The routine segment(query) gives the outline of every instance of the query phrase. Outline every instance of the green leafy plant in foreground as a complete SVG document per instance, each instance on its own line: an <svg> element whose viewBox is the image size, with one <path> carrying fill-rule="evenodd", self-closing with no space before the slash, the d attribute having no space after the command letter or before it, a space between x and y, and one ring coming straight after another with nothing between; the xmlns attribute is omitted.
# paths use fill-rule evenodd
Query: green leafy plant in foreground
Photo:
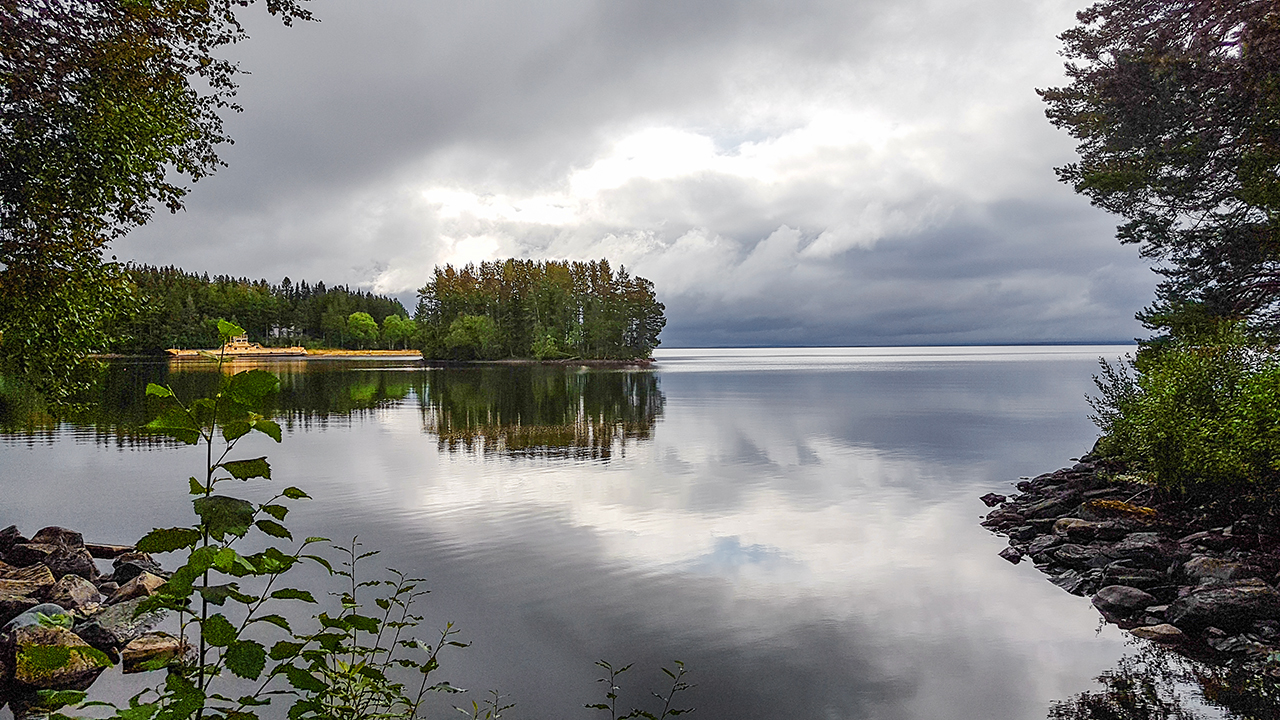
<svg viewBox="0 0 1280 720"><path fill-rule="evenodd" d="M452 624L447 624L435 642L425 643L411 636L423 619L412 608L425 593L420 579L389 569L390 579L364 579L357 570L378 551L363 551L355 538L346 546L330 546L341 559L335 564L310 549L326 539L310 536L289 551L273 544L294 537L284 524L291 502L309 498L297 487L287 487L264 502L254 502L225 493L228 484L272 480L267 457L238 458L232 455L241 440L256 431L280 443L282 430L268 415L280 382L273 374L257 369L223 375L223 355L212 355L219 364L220 387L212 396L184 401L168 387L150 383L146 392L159 406L159 416L145 428L205 449L205 471L188 479L197 521L193 526L152 530L137 543L138 551L151 553L186 552L186 559L161 588L137 607L138 614L170 609L178 614L181 643L190 650L154 669L168 670L163 684L131 698L126 708L86 700L84 691L42 691L41 706L53 720L71 720L62 707L111 708L123 720L254 719L274 699L289 700L288 720L370 720L418 718L427 694L463 692L459 687L430 680L446 647L463 647ZM283 576L304 561L314 563L342 582L342 589L332 594L340 610L313 614L307 631L295 631L291 613L274 612L283 603L320 604L312 591L284 584ZM667 695L651 694L664 704L659 715L636 709L621 717L616 713L616 677L631 666L617 670L601 660L609 674L608 704L586 706L610 711L613 720L636 718L662 720L692 711L672 708L673 696L688 689L683 664L677 661L675 671L663 668L673 683ZM459 710L477 720L495 720L512 707L494 691L488 699ZM244 332L239 326L220 320L217 325L223 342ZM246 538L266 543L264 550L244 555L238 544Z"/></svg>
<svg viewBox="0 0 1280 720"><path fill-rule="evenodd" d="M425 591L416 589L418 580L393 571L395 581L357 580L357 562L374 553L359 553L354 539L337 567L309 550L325 538L309 537L289 551L272 544L294 538L284 523L291 502L308 498L304 491L288 486L265 502L253 502L223 492L229 483L271 479L271 467L265 457L239 458L232 455L241 439L256 431L280 443L281 427L269 418L271 400L280 385L273 374L256 369L225 375L220 372L224 358L218 354L220 385L214 396L184 401L168 387L150 383L146 393L159 404L159 416L145 428L206 449L203 476L188 479L197 521L193 526L153 530L136 543L139 552L187 552L185 561L158 591L139 606L138 613L170 609L178 614L180 638L193 651L171 662L163 685L131 698L127 707L115 709L115 716L129 720L183 720L194 717L251 720L277 696L293 700L288 712L290 720L313 718L415 718L426 692L455 690L446 683L428 684L427 677L439 667L437 658L443 647L463 645L450 638L457 632L448 625L437 643L428 646L403 635L422 620L410 608ZM317 630L296 633L288 617L273 611L283 603L319 603L311 591L285 585L281 577L303 561L312 561L350 585L337 595L341 610L336 615L314 614ZM405 685L393 679L391 670L415 671L422 677L411 697ZM372 587L386 590L374 603L380 611L366 615L359 595ZM81 702L84 694L45 695L46 708ZM259 552L244 555L236 546L250 535L267 546ZM244 332L239 326L220 320L218 326L223 342Z"/></svg>

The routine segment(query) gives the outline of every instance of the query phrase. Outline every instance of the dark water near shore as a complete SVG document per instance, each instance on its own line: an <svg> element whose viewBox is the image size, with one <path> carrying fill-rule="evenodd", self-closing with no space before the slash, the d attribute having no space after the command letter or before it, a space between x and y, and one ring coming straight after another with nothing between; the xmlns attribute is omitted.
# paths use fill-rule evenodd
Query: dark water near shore
<svg viewBox="0 0 1280 720"><path fill-rule="evenodd" d="M315 498L289 516L296 535L358 536L384 564L429 578L428 627L455 621L473 646L446 658L443 678L479 691L495 687L518 703L509 718L593 718L581 705L601 699L594 660L636 664L624 677L624 703L660 686L659 666L683 659L698 685L687 697L701 718L1041 719L1051 702L1095 687L1091 678L1114 666L1127 649L1122 632L1100 626L1088 600L1063 593L1029 565L1012 566L995 555L1005 543L978 526L981 493L1008 491L1012 481L1070 464L1096 437L1085 400L1098 357L1123 355L1124 347L969 348L661 351L650 371L514 367L427 370L407 363L314 361L266 364L282 375L283 445L255 439L244 455L269 454L277 482L302 486ZM0 526L72 526L98 542L130 542L152 527L187 523L186 478L200 469L201 452L120 431L120 424L146 418L141 392L147 381L169 381L180 394L208 391L216 377L200 367L131 364L115 366L103 406L78 425L12 427L0 440ZM117 692L122 680L105 676L98 688Z"/></svg>

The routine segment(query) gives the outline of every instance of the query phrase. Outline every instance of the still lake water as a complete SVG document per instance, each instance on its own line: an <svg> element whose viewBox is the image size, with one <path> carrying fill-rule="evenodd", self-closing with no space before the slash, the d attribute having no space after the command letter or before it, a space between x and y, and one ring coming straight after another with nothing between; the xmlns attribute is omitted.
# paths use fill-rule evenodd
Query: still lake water
<svg viewBox="0 0 1280 720"><path fill-rule="evenodd" d="M277 487L299 485L316 499L296 506L287 523L297 536L359 537L382 564L428 578L427 628L454 621L472 646L444 658L442 678L480 693L494 687L518 703L510 718L592 718L582 704L603 699L594 660L636 664L622 679L622 704L641 703L646 690L662 688L660 667L682 659L698 686L683 698L699 718L1044 719L1050 701L1080 693L1130 649L1118 629L1102 628L1087 599L1065 594L1027 563L1015 567L995 555L1006 543L979 526L984 492L1008 492L1017 478L1057 469L1089 449L1096 435L1085 399L1099 357L1118 358L1130 347L1047 347L659 350L649 371L513 367L434 369L393 361L293 361L266 365L282 375L283 444L246 439L243 456L269 454ZM54 524L77 528L91 541L129 543L151 528L190 522L186 478L201 468L200 450L121 435L116 425L146 418L139 396L147 380L171 382L180 394L211 388L213 374L194 365L123 364L116 366L96 428L66 425L9 432L0 437L0 527L15 523L26 532ZM95 688L110 694L132 680L106 675Z"/></svg>

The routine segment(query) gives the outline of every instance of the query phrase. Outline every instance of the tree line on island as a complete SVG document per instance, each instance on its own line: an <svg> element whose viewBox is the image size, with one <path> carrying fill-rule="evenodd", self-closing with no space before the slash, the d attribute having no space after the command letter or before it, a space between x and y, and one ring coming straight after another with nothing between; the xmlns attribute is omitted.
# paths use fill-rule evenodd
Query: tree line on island
<svg viewBox="0 0 1280 720"><path fill-rule="evenodd" d="M126 274L137 295L136 311L120 316L110 335L119 338L109 349L119 353L156 354L168 348L212 348L218 345L217 319L228 319L245 329L251 340L265 345L363 349L418 349L429 359L458 360L525 358L637 359L649 356L666 321L650 281L630 274L622 266L615 272L607 260L585 262L508 260L454 268L451 264L436 268L433 278L418 292L419 301L412 319L399 300L341 285L329 286L284 278L280 283L188 272L174 267L126 265Z"/></svg>

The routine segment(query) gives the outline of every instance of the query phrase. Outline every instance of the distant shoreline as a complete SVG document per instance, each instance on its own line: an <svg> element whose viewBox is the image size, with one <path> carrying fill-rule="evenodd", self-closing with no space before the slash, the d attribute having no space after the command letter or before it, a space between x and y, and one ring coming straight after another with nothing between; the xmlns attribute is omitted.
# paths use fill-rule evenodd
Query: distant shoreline
<svg viewBox="0 0 1280 720"><path fill-rule="evenodd" d="M624 360L618 359L555 359L539 360L531 358L508 358L492 360L473 360L467 361L423 358L419 351L319 349L308 349L306 355L246 356L227 355L225 362L283 362L314 359L334 360L385 359L401 359L418 361L429 367L523 366L548 366L610 368L616 369L627 368L649 369L655 362L653 358ZM132 360L177 362L184 363L209 361L207 357L171 357L162 355L105 353L90 356L102 360Z"/></svg>

